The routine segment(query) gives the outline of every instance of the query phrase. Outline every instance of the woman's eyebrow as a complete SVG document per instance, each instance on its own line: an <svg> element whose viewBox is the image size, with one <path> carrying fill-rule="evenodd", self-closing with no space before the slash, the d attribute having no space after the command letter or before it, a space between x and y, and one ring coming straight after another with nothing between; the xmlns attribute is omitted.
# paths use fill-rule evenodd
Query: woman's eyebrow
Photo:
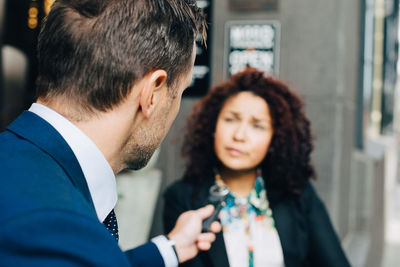
<svg viewBox="0 0 400 267"><path fill-rule="evenodd" d="M227 110L226 112L231 114L232 115L236 117L240 117L241 116L240 113L232 110Z"/></svg>
<svg viewBox="0 0 400 267"><path fill-rule="evenodd" d="M251 116L251 120L258 123L258 122L262 122L269 123L270 121L267 117L263 118L261 117ZM230 113L228 114L232 115L237 118L241 118L241 116L240 112L239 112L232 110L227 110L226 113Z"/></svg>
<svg viewBox="0 0 400 267"><path fill-rule="evenodd" d="M269 123L270 121L271 120L266 117L260 117L252 116L252 120L255 122L262 122Z"/></svg>

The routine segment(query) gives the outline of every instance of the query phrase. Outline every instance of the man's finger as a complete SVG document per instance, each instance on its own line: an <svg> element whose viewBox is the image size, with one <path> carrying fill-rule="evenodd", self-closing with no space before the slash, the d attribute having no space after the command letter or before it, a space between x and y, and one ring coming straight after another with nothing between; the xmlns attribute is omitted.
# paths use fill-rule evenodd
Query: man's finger
<svg viewBox="0 0 400 267"><path fill-rule="evenodd" d="M211 247L211 243L209 242L198 242L197 244L197 248L202 251L206 251L210 249Z"/></svg>
<svg viewBox="0 0 400 267"><path fill-rule="evenodd" d="M210 242L208 243L214 242L216 237L215 238L215 234L211 233L203 233L199 235L197 239L198 242Z"/></svg>
<svg viewBox="0 0 400 267"><path fill-rule="evenodd" d="M206 206L201 208L197 210L196 211L196 212L203 220L210 216L211 216L211 215L214 210L214 206L212 205L208 205Z"/></svg>
<svg viewBox="0 0 400 267"><path fill-rule="evenodd" d="M220 223L216 221L214 221L210 226L210 231L214 233L216 233L220 232L222 227Z"/></svg>

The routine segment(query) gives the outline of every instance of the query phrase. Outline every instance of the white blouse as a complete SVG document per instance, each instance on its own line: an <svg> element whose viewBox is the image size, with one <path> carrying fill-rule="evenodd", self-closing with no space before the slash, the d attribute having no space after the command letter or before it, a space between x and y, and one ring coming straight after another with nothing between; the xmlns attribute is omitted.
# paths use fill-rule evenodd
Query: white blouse
<svg viewBox="0 0 400 267"><path fill-rule="evenodd" d="M272 211L269 207L268 201L266 197L266 191L261 177L258 177L254 186L248 197L240 197L231 192L229 194L220 213L220 217L223 228L223 235L230 267L284 267L284 261L282 248L272 215Z"/></svg>

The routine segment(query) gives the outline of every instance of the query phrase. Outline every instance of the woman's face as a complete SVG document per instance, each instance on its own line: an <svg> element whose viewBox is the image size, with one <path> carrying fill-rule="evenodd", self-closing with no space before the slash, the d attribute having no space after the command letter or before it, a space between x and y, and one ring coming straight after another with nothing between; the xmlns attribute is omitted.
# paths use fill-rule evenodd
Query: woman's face
<svg viewBox="0 0 400 267"><path fill-rule="evenodd" d="M267 103L264 99L250 92L242 92L228 99L221 110L217 120L216 129L214 139L214 148L217 156L226 168L234 170L249 170L258 166L265 157L273 135L272 121Z"/></svg>

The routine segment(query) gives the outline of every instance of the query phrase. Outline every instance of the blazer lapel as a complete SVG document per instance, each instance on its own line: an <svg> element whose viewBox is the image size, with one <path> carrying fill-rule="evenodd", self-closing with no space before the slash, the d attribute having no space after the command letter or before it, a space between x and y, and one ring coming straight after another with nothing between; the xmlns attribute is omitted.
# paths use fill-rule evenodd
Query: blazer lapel
<svg viewBox="0 0 400 267"><path fill-rule="evenodd" d="M216 240L212 244L210 250L203 253L201 256L209 257L210 260L215 267L229 267L229 263L227 255L222 231L216 234ZM194 203L194 209L200 208L208 204L207 200L208 200L209 189L213 183L205 182L199 193L199 197Z"/></svg>
<svg viewBox="0 0 400 267"><path fill-rule="evenodd" d="M300 266L301 261L299 257L305 250L304 246L299 246L299 236L301 236L303 232L298 226L297 220L295 219L298 215L296 209L293 208L294 203L285 200L276 204L271 207L273 216L283 251L285 266L288 267Z"/></svg>
<svg viewBox="0 0 400 267"><path fill-rule="evenodd" d="M215 267L229 267L229 263L226 251L226 249L224 241L222 232L216 234L216 239L213 243L208 253L209 256L211 261Z"/></svg>
<svg viewBox="0 0 400 267"><path fill-rule="evenodd" d="M78 189L93 208L94 207L86 181L80 166L73 152L61 135L47 122L32 112L25 111L6 129L36 145L48 154L64 169L71 181Z"/></svg>

